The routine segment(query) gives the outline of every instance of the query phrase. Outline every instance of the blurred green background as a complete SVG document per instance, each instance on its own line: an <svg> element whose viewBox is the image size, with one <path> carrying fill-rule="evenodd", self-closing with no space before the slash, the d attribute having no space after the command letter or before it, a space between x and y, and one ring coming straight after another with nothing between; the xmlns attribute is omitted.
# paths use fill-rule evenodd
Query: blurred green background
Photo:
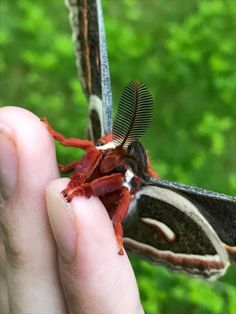
<svg viewBox="0 0 236 314"><path fill-rule="evenodd" d="M199 186L234 195L236 195L236 2L232 0L225 1L185 0L104 0L103 4L111 72L114 108L118 102L120 94L125 84L132 79L139 79L148 85L154 97L155 103L154 123L142 141L150 152L154 166L163 178ZM47 116L52 125L67 136L86 137L87 114L88 108L77 77L71 34L67 13L63 1L1 0L0 65L1 81L0 106L15 105L29 109L40 117ZM232 267L220 281L210 283L170 272L161 267L155 267L132 257L132 261L140 289L142 301L147 314L167 313L232 314L236 313L236 271ZM59 162L68 162L78 157L78 151L57 146Z"/></svg>

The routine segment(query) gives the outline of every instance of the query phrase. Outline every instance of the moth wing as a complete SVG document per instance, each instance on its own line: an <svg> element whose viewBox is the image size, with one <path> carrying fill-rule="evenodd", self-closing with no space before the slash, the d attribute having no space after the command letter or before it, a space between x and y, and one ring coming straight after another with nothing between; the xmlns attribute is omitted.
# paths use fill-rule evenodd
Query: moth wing
<svg viewBox="0 0 236 314"><path fill-rule="evenodd" d="M229 255L223 243L217 233L199 209L198 205L185 196L180 194L175 191L157 186L147 186L135 194L135 195L123 224L124 234L124 246L129 251L145 258L154 263L163 264L171 269L188 273L206 278L216 278L223 275L229 264Z"/></svg>
<svg viewBox="0 0 236 314"><path fill-rule="evenodd" d="M78 69L78 73L82 87L89 101L90 120L89 123L89 136L95 143L101 136L112 132L112 97L111 92L109 68L103 19L102 10L100 0L66 0L66 4L68 8L70 20L75 46L76 63Z"/></svg>
<svg viewBox="0 0 236 314"><path fill-rule="evenodd" d="M211 191L204 189L196 187L178 183L165 180L156 179L152 178L151 184L161 187L170 189L179 193L188 199L194 204L196 205L199 211L213 228L221 240L224 244L230 255L231 262L236 264L236 197Z"/></svg>

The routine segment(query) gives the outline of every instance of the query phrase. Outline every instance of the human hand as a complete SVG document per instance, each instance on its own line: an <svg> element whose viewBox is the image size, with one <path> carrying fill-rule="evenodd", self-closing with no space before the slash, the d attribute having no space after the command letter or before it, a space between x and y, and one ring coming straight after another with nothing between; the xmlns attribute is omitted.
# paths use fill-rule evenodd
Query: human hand
<svg viewBox="0 0 236 314"><path fill-rule="evenodd" d="M68 205L60 194L67 184L68 179L59 179L54 144L53 140L44 126L36 116L26 110L14 107L0 108L0 306L2 314L63 314L67 313L118 314L144 313L140 301L136 281L127 255L121 256L117 255L117 245L112 225L104 207L98 198L76 198ZM48 207L46 209L46 193Z"/></svg>

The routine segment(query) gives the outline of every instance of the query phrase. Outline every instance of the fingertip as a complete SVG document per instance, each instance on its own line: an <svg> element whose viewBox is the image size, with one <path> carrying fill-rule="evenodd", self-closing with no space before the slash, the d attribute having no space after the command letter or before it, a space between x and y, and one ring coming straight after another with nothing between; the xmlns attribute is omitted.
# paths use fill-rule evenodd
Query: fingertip
<svg viewBox="0 0 236 314"><path fill-rule="evenodd" d="M70 204L66 202L66 201L62 195L61 192L68 183L68 179L58 179L53 181L47 186L46 193L47 210L50 224L60 255L67 264L74 260L76 254L77 242L77 231L76 224L74 219L72 210Z"/></svg>
<svg viewBox="0 0 236 314"><path fill-rule="evenodd" d="M71 263L66 263L64 259L60 259L60 274L71 311L80 309L82 313L84 308L88 309L92 313L100 313L98 308L105 309L102 313L111 313L112 308L117 313L134 313L134 309L141 308L138 290L133 271L126 253L122 256L118 254L118 247L112 223L106 210L99 198L93 196L89 199L82 197L76 197L70 204L76 224L77 236L76 249L76 253L75 257ZM143 311L135 311L140 314Z"/></svg>
<svg viewBox="0 0 236 314"><path fill-rule="evenodd" d="M76 254L76 259L75 263L90 265L90 263L94 263L94 254L96 254L96 258L115 252L117 253L117 247L112 225L106 210L99 198L95 197L88 198L82 197L75 197L71 202L67 202L61 193L65 188L70 180L66 178L63 178L52 181L47 188L47 207L49 219L56 242L65 262L71 262ZM81 262L82 260L86 260L86 262Z"/></svg>
<svg viewBox="0 0 236 314"><path fill-rule="evenodd" d="M44 125L36 115L25 109L12 106L9 106L0 108L0 124L3 124L11 130L11 136L15 144L18 161L18 184L20 188L19 190L22 195L35 196L34 190L38 191L38 193L42 198L42 193L45 193L45 185L53 179L57 178L59 174L57 166L54 141Z"/></svg>
<svg viewBox="0 0 236 314"><path fill-rule="evenodd" d="M114 232L112 221L111 221L106 209L98 197L90 197L89 199L85 197L74 197L71 202L67 202L61 193L66 187L69 181L69 178L62 178L52 181L47 188L47 200L49 220L51 224L56 239L63 243L63 238L58 239L58 233L61 235L68 231L69 232L75 228L78 239L77 240L76 257L77 261L74 262L85 265L89 267L94 267L95 263L94 258L96 254L96 263L100 260L101 263L107 262L107 260L111 258L119 261L121 257L118 253L119 253L117 242ZM71 220L73 220L73 224L71 224Z"/></svg>
<svg viewBox="0 0 236 314"><path fill-rule="evenodd" d="M114 232L112 223L106 210L99 198L95 197L88 198L82 197L75 197L71 203L67 203L60 193L67 185L69 179L61 179L51 182L47 190L47 194L55 199L53 200L54 206L48 202L50 220L55 238L59 249L59 263L61 280L68 300L69 307L72 312L79 309L82 313L84 308L88 309L92 313L99 313L98 307L105 309L105 313L111 313L111 309L117 306L116 313L142 313L138 290L132 268L126 254L122 256L118 254L118 247ZM68 217L73 218L68 223ZM56 217L52 218L56 213Z"/></svg>
<svg viewBox="0 0 236 314"><path fill-rule="evenodd" d="M69 178L59 178L57 179L56 179L50 182L47 187L47 194L51 194L51 193L55 194L59 194L57 195L60 196L61 191L66 187L69 182Z"/></svg>

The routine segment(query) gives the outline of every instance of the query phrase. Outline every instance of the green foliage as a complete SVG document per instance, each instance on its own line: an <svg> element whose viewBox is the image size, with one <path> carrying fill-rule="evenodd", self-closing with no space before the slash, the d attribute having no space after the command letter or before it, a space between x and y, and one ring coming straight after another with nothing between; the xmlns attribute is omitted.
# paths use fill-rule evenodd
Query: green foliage
<svg viewBox="0 0 236 314"><path fill-rule="evenodd" d="M145 82L153 93L155 101L155 110L153 124L143 141L150 152L154 166L164 178L192 184L231 194L236 194L236 45L236 2L229 0L192 0L158 1L126 0L114 1L104 0L103 3L111 70L114 106L118 103L122 88L129 80L138 79ZM0 63L1 85L0 106L9 104L23 107L32 111L40 117L47 116L52 125L67 136L86 137L87 111L87 103L77 78L71 34L66 10L62 1L37 1L24 0L12 1L2 0L1 4ZM215 283L209 283L170 272L161 267L155 267L136 259L132 259L146 313L150 314L165 313L236 314L236 271L232 268L222 280ZM58 157L61 162L67 162L78 158L79 153L75 150L58 147Z"/></svg>

